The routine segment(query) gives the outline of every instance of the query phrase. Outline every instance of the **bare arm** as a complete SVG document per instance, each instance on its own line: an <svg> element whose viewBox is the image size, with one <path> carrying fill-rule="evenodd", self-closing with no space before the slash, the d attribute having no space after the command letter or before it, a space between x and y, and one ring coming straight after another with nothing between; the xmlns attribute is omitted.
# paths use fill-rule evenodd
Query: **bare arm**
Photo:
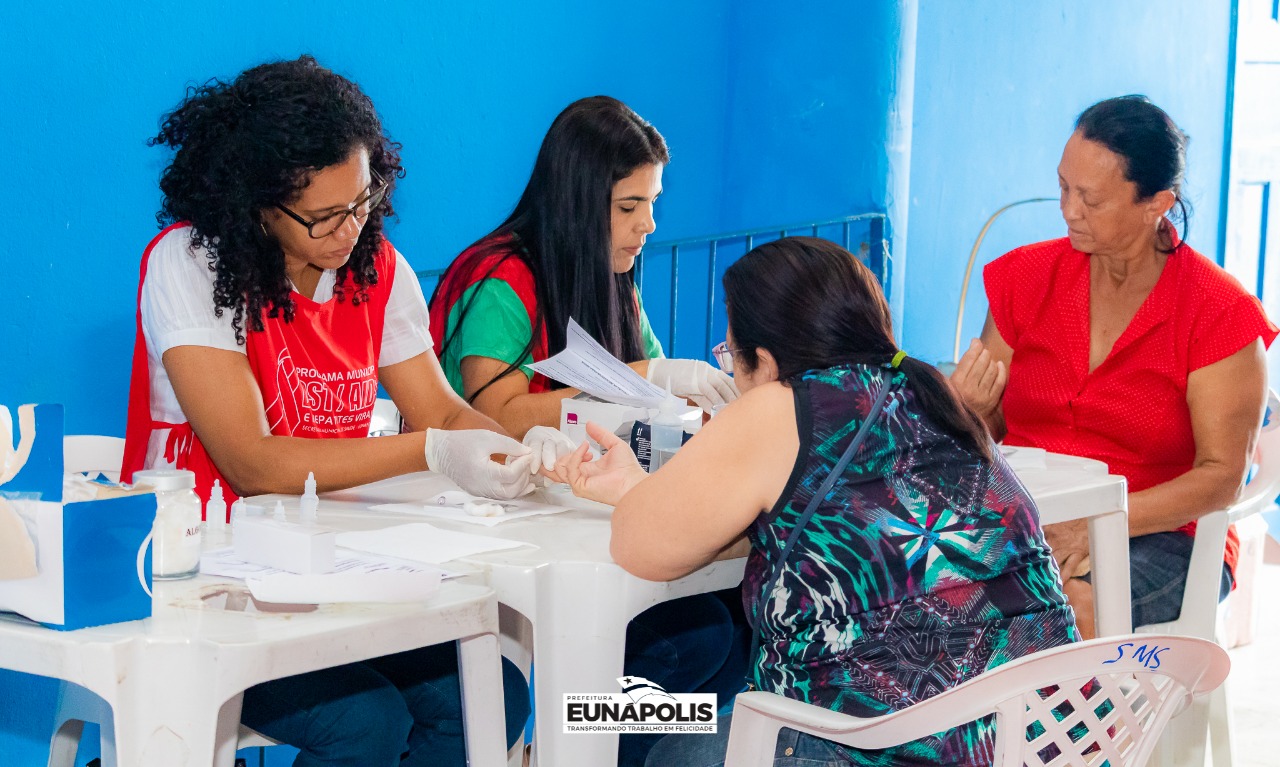
<svg viewBox="0 0 1280 767"><path fill-rule="evenodd" d="M522 373L514 370L485 388L474 401L475 409L499 424L516 439L521 439L532 426L558 427L560 421L561 401L579 394L579 390L569 388L532 394L529 390L529 379ZM489 357L470 356L463 358L460 365L465 396L469 399L486 384L509 367L508 363ZM629 364L631 368L643 376L647 369L647 360Z"/></svg>
<svg viewBox="0 0 1280 767"><path fill-rule="evenodd" d="M727 407L656 473L638 483L619 501L612 518L611 554L617 563L633 575L650 580L675 580L718 558L737 541L759 513L773 505L787 483L799 449L792 390L774 382L754 389Z"/></svg>
<svg viewBox="0 0 1280 767"><path fill-rule="evenodd" d="M456 430L461 429L486 429L510 436L496 421L469 406L451 389L434 353L429 350L422 354L394 365L380 368L380 380L412 431L424 431L429 428Z"/></svg>
<svg viewBox="0 0 1280 767"><path fill-rule="evenodd" d="M1252 460L1266 400L1265 352L1261 340L1256 340L1235 354L1191 373L1188 377L1187 396L1195 442L1195 460L1192 468L1177 478L1129 496L1129 524L1131 536L1174 530L1210 512L1230 506L1240 495Z"/></svg>
<svg viewBox="0 0 1280 767"><path fill-rule="evenodd" d="M262 402L261 391L244 354L201 346L176 346L163 353L163 363L183 412L219 470L240 496L272 492L301 493L308 472L314 472L320 491L349 487L426 468L423 434L398 435L374 439L316 439L274 436L270 432Z"/></svg>

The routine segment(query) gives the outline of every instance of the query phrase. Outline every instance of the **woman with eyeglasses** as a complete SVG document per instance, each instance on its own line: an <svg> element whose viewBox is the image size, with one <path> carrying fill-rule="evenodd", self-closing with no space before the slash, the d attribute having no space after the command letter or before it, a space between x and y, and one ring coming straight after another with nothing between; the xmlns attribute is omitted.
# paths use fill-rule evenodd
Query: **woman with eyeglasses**
<svg viewBox="0 0 1280 767"><path fill-rule="evenodd" d="M738 396L730 377L701 360L667 359L651 329L635 287L633 267L655 225L654 212L669 154L659 131L617 99L599 95L574 101L555 118L539 149L529 181L513 212L502 224L458 256L442 278L431 300L431 330L438 356L454 390L533 449L535 460L529 471L548 470L575 446L558 431L562 400L580 393L534 373L524 366L563 351L571 318L612 354L655 383L708 409ZM624 669L627 675L643 677L673 693L718 692L727 700L741 686L730 609L712 594L663 602L635 618L629 625ZM620 765L640 765L657 735L627 734L621 738Z"/></svg>
<svg viewBox="0 0 1280 767"><path fill-rule="evenodd" d="M755 630L749 678L757 688L857 717L875 717L906 708L1020 656L1075 640L1075 626L1033 502L993 445L980 418L959 400L938 371L896 349L888 306L873 274L849 252L827 240L792 236L757 247L727 269L723 280L729 330L727 347L741 394L652 476L641 470L627 444L593 423L586 428L607 452L594 461L584 445L558 462L554 476L570 483L575 494L613 505L611 553L619 565L640 578L669 582L695 571L746 537L749 547L742 599ZM784 728L774 750L775 767L991 764L994 717L987 718L886 750L862 751ZM650 752L648 767L718 766L724 763L730 723L721 717L716 734L669 735Z"/></svg>
<svg viewBox="0 0 1280 767"><path fill-rule="evenodd" d="M342 488L428 468L447 474L470 492L491 497L514 497L529 488L531 452L451 392L430 346L425 301L413 270L382 234L399 168L399 146L388 139L372 104L355 84L305 57L251 68L230 82L214 81L191 89L150 142L175 151L159 182L164 196L158 220L168 226L149 243L142 257L137 330L122 480L143 468L186 468L196 473L198 494L206 500L215 479L233 497L272 492L298 494L311 471L321 490ZM444 645L260 684L244 693L242 720L248 727L300 749L297 766L465 764L455 650ZM365 440L379 383L385 387L414 433ZM528 713L527 686L517 669L505 666L508 746L518 738ZM496 452L514 457L506 467L489 459Z"/></svg>

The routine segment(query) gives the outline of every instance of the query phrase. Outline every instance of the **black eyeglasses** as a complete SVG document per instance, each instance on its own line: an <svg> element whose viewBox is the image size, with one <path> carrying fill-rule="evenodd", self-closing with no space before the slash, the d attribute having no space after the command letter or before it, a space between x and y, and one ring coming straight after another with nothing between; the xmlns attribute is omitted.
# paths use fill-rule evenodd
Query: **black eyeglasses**
<svg viewBox="0 0 1280 767"><path fill-rule="evenodd" d="M348 216L354 216L357 221L363 222L368 216L385 198L388 185L378 174L371 169L371 174L377 183L376 187L371 186L367 195L344 210L333 213L312 221L307 220L280 203L274 206L300 224L307 228L309 236L314 239L322 239L332 234L344 225Z"/></svg>

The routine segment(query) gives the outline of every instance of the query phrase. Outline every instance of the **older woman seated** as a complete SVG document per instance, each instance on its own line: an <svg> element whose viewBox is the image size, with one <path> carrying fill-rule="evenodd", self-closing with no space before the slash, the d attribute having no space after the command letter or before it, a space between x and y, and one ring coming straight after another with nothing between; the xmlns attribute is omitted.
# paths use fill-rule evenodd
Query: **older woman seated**
<svg viewBox="0 0 1280 767"><path fill-rule="evenodd" d="M1265 349L1278 333L1257 302L1235 279L1183 241L1167 216L1176 205L1185 224L1187 216L1182 194L1186 137L1169 116L1141 95L1102 100L1081 114L1058 167L1062 212L1069 236L1016 249L988 265L984 274L990 309L982 335L962 357L951 379L967 403L982 415L997 440L1100 460L1128 479L1132 600L1134 626L1175 620L1180 612L1196 518L1233 503L1242 488L1251 460L1266 397ZM1093 596L1087 573L1087 532L1082 522L1046 528L1084 635L1092 636ZM1230 533L1221 580L1221 596L1229 592L1239 542Z"/></svg>
<svg viewBox="0 0 1280 767"><path fill-rule="evenodd" d="M871 272L838 245L814 238L787 238L758 247L728 269L724 279L730 333L718 356L730 360L743 398L729 405L652 477L641 470L627 445L594 424L587 430L608 452L593 462L585 444L559 462L557 471L579 495L613 504L611 553L621 566L643 579L674 580L704 566L746 533L750 546L742 597L756 634L752 681L762 689L857 716L876 716L909 706L1017 657L1072 641L1076 631L1033 503L993 446L979 418L958 400L938 371L895 350L888 306ZM878 752L859 752L785 729L777 745L775 765L852 764L977 764L991 761L991 720L982 720L922 740ZM721 719L717 735L670 735L650 752L647 765L715 765L723 760L730 725Z"/></svg>

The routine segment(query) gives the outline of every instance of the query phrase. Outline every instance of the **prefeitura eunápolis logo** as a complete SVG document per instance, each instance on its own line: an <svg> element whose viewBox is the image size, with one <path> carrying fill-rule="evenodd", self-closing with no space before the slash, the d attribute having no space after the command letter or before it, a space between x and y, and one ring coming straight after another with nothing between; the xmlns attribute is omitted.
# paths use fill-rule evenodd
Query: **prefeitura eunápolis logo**
<svg viewBox="0 0 1280 767"><path fill-rule="evenodd" d="M564 695L564 733L715 733L717 725L717 703L715 694L671 694L658 685L642 677L628 676L617 679L623 692L610 694L600 693L569 693Z"/></svg>

